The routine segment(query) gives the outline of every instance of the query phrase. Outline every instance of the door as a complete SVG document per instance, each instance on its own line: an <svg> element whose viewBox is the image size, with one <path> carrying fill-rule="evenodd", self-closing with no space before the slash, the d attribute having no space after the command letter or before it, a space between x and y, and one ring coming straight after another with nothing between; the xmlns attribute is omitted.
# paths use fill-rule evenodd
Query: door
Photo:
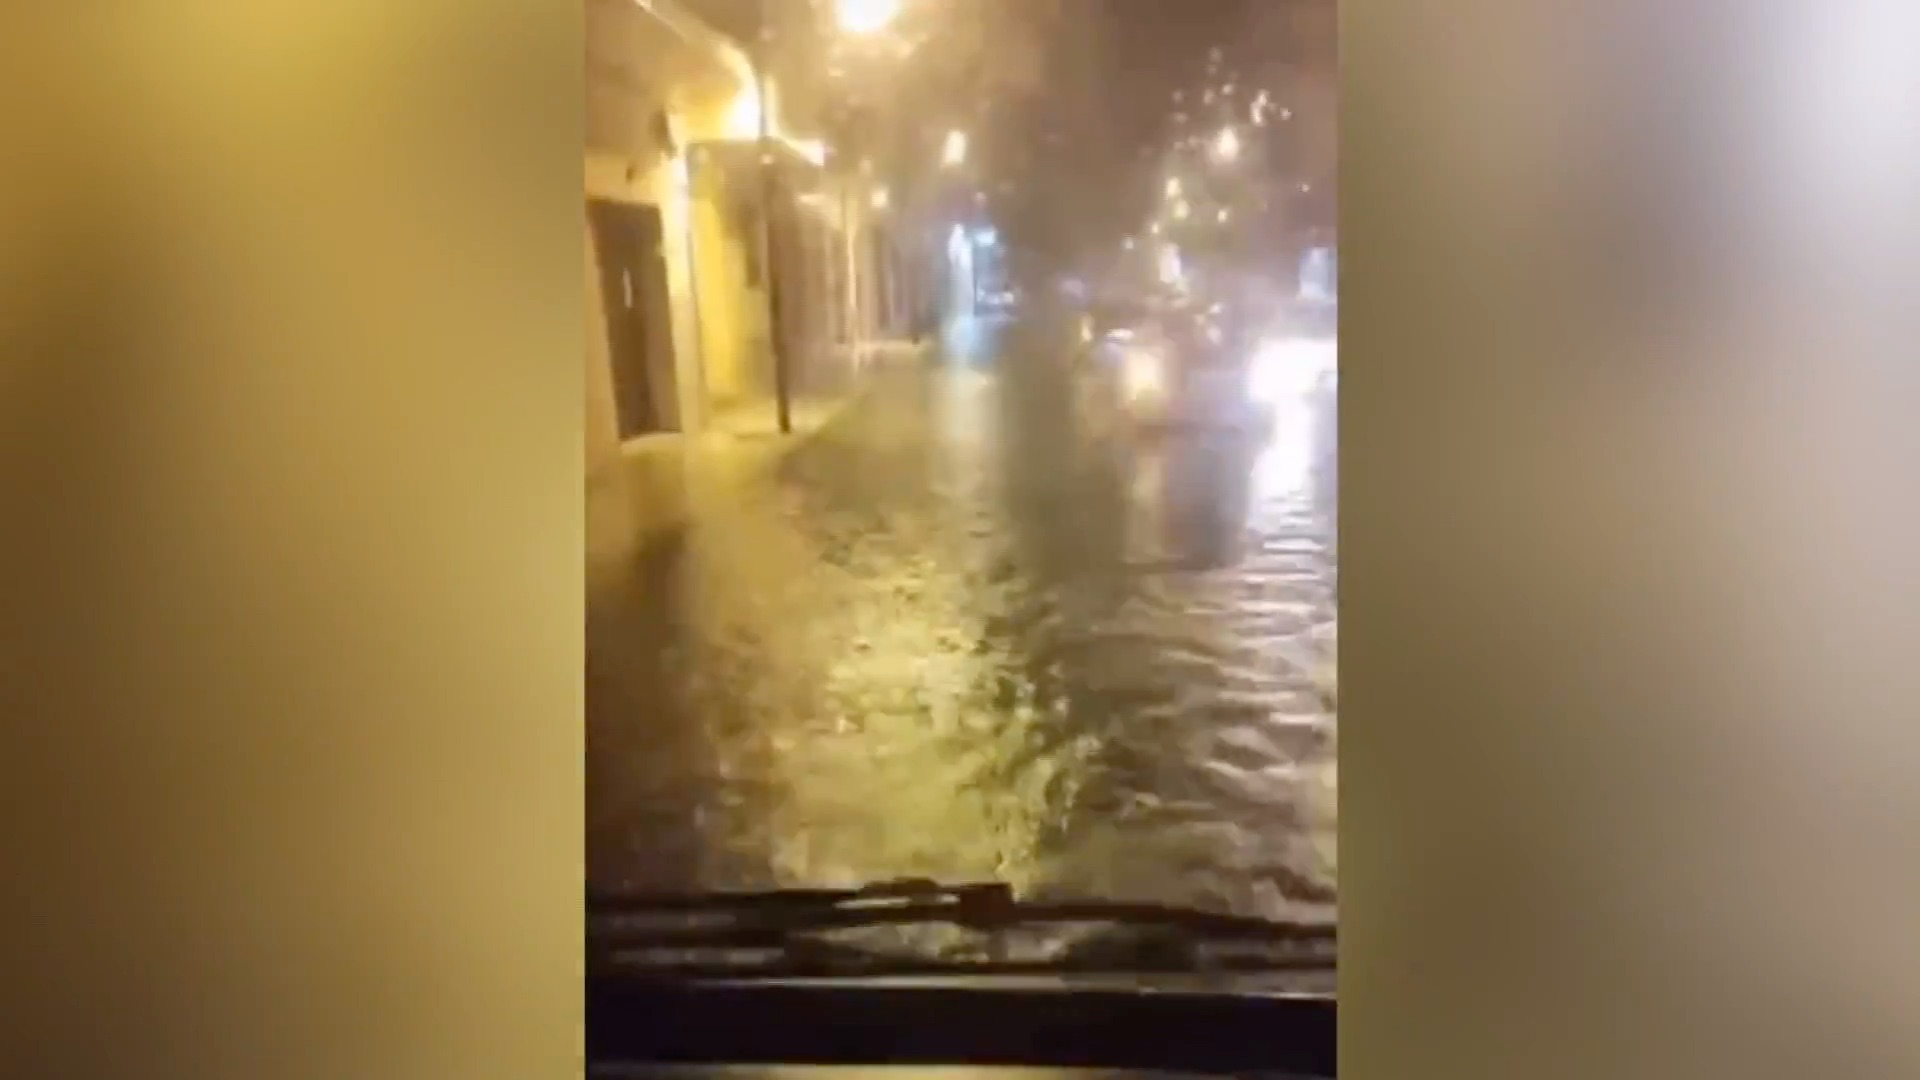
<svg viewBox="0 0 1920 1080"><path fill-rule="evenodd" d="M589 199L589 218L598 257L620 437L624 440L648 434L675 430L674 359L671 331L671 305L662 246L663 226L658 207Z"/></svg>

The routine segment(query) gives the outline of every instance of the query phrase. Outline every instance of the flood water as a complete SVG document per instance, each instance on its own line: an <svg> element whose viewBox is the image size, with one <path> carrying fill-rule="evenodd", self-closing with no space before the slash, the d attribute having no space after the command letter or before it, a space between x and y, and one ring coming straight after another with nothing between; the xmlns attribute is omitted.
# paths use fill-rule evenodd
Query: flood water
<svg viewBox="0 0 1920 1080"><path fill-rule="evenodd" d="M1047 336L1014 326L941 364L905 364L876 374L874 389L826 429L775 465L732 464L721 446L690 474L691 525L650 545L620 578L590 589L588 639L588 877L597 888L670 890L856 884L885 878L1001 879L1033 894L1176 902L1279 917L1332 904L1335 872L1335 545L1330 395L1282 403L1269 439L1192 431L1153 441L1128 438L1068 380Z"/></svg>

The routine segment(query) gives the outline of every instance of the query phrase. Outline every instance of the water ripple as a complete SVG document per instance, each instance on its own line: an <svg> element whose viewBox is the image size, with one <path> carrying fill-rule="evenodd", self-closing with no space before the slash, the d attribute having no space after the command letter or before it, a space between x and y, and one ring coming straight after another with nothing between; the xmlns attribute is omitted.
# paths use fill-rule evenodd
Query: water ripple
<svg viewBox="0 0 1920 1080"><path fill-rule="evenodd" d="M990 377L897 374L845 420L766 476L717 467L696 500L702 516L677 542L647 553L635 581L589 598L589 872L598 884L686 888L848 883L913 874L948 879L997 877L1043 893L1185 902L1272 915L1330 903L1334 894L1333 535L1330 511L1309 488L1247 494L1254 458L1220 445L1141 447L1082 437Z"/></svg>

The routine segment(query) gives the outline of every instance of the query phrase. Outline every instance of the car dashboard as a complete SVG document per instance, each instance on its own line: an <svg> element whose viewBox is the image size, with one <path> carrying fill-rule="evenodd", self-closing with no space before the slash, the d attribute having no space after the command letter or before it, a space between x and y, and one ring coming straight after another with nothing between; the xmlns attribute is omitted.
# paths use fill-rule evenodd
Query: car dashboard
<svg viewBox="0 0 1920 1080"><path fill-rule="evenodd" d="M888 1078L978 1076L984 1080L1082 1076L1261 1076L1312 1078L1335 1076L1336 1004L1330 995L1036 986L964 981L911 982L811 981L680 982L590 977L586 990L586 1059L589 1077L788 1075L796 1080L884 1066Z"/></svg>
<svg viewBox="0 0 1920 1080"><path fill-rule="evenodd" d="M638 1065L588 1074L635 1080L1034 1080L1199 1080L1195 1072L1145 1072L1123 1068L1063 1068L969 1067L965 1065L868 1065L859 1068L842 1065ZM1241 1075L1264 1080L1297 1080L1285 1072L1245 1072Z"/></svg>

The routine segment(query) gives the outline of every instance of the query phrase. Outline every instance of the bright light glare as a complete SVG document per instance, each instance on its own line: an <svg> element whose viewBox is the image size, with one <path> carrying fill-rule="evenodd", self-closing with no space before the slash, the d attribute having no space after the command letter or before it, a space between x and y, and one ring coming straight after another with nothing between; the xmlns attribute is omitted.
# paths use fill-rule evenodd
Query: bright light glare
<svg viewBox="0 0 1920 1080"><path fill-rule="evenodd" d="M1297 497L1307 492L1314 482L1314 443L1317 437L1318 415L1304 406L1283 404L1274 408L1274 434L1255 461L1252 478L1257 497L1264 499L1280 499Z"/></svg>
<svg viewBox="0 0 1920 1080"><path fill-rule="evenodd" d="M1272 347L1268 345L1255 355L1248 367L1247 393L1250 399L1259 404L1271 406L1288 397L1286 383L1285 357Z"/></svg>
<svg viewBox="0 0 1920 1080"><path fill-rule="evenodd" d="M753 138L759 134L761 115L760 96L756 85L749 83L735 95L728 112L726 123L728 134L735 138Z"/></svg>
<svg viewBox="0 0 1920 1080"><path fill-rule="evenodd" d="M1222 130L1214 141L1213 150L1215 157L1222 162L1233 162L1239 158L1242 147L1241 141L1236 129L1231 126Z"/></svg>
<svg viewBox="0 0 1920 1080"><path fill-rule="evenodd" d="M1181 181L1176 177L1167 179L1165 190L1166 196L1170 199L1176 199L1182 196L1183 191Z"/></svg>
<svg viewBox="0 0 1920 1080"><path fill-rule="evenodd" d="M886 210L890 204L890 192L885 188L878 188L872 192L871 201L874 210Z"/></svg>
<svg viewBox="0 0 1920 1080"><path fill-rule="evenodd" d="M841 29L851 34L869 34L884 29L897 17L901 6L899 0L836 0L837 20Z"/></svg>
<svg viewBox="0 0 1920 1080"><path fill-rule="evenodd" d="M1331 301L1335 297L1337 281L1333 250L1326 247L1316 247L1309 250L1303 255L1300 268L1298 294L1304 299L1319 302Z"/></svg>
<svg viewBox="0 0 1920 1080"><path fill-rule="evenodd" d="M942 157L943 163L949 166L958 166L966 161L968 153L968 137L965 132L955 130L948 133L945 140Z"/></svg>
<svg viewBox="0 0 1920 1080"><path fill-rule="evenodd" d="M1256 352L1248 366L1247 396L1261 405L1274 406L1297 402L1309 395L1322 380L1333 375L1337 365L1335 348L1331 343L1301 340L1265 342Z"/></svg>
<svg viewBox="0 0 1920 1080"><path fill-rule="evenodd" d="M1124 374L1124 393L1128 399L1136 401L1146 398L1156 397L1164 390L1164 377L1159 357L1147 349L1131 349L1126 358Z"/></svg>
<svg viewBox="0 0 1920 1080"><path fill-rule="evenodd" d="M1169 245L1161 250L1159 271L1162 282L1169 285L1177 285L1184 281L1184 269L1178 248Z"/></svg>
<svg viewBox="0 0 1920 1080"><path fill-rule="evenodd" d="M1183 199L1176 202L1173 207L1173 213L1176 220L1185 220L1190 216L1191 208L1189 204Z"/></svg>

